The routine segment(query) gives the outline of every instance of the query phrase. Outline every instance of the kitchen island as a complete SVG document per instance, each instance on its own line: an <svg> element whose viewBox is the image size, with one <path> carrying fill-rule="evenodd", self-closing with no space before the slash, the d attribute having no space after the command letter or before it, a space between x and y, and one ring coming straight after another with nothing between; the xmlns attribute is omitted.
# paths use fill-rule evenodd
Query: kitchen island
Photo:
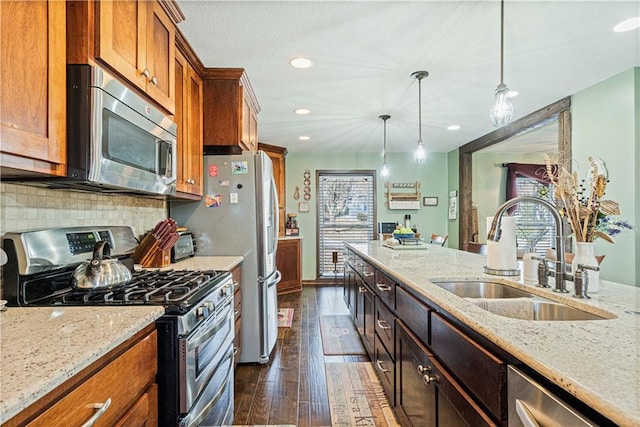
<svg viewBox="0 0 640 427"><path fill-rule="evenodd" d="M0 425L4 423L26 408L57 389L142 331L149 328L164 312L163 307L155 306L123 307L67 307L11 307L0 313L0 348L1 354L0 377Z"/></svg>
<svg viewBox="0 0 640 427"><path fill-rule="evenodd" d="M628 426L640 426L640 314L640 288L602 281L598 293L588 300L576 299L567 294L559 295L550 290L524 285L521 279L486 275L482 272L487 259L483 256L433 245L422 251L402 251L383 247L379 241L366 244L347 244L347 248L413 293L431 302L446 314L527 366L558 387L619 425ZM432 281L462 279L482 279L500 282L607 318L602 320L558 321L521 320L494 314L435 285Z"/></svg>

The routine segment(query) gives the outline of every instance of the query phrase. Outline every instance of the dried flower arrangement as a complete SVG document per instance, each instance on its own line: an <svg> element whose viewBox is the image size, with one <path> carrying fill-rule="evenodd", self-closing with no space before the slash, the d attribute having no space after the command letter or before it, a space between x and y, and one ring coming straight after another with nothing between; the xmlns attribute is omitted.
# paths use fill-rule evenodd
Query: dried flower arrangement
<svg viewBox="0 0 640 427"><path fill-rule="evenodd" d="M589 157L589 172L586 179L579 180L577 172L570 173L565 166L557 164L557 155L544 154L544 157L548 174L554 187L554 194L555 202L561 214L567 218L577 242L592 242L598 237L614 244L613 236L625 229L634 229L627 221L614 219L613 215L620 215L619 203L612 200L604 200L605 190L608 183L608 174L603 161L597 158Z"/></svg>

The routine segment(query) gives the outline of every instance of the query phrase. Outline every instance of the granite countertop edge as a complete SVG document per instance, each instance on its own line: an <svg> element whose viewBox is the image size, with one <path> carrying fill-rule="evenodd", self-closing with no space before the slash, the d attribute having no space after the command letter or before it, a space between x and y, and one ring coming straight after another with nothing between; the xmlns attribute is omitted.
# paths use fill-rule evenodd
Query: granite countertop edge
<svg viewBox="0 0 640 427"><path fill-rule="evenodd" d="M347 244L348 247L383 271L422 295L462 322L589 406L620 425L640 425L640 334L629 334L640 329L640 317L627 312L640 310L640 288L601 280L600 291L587 301L581 300L524 284L521 277L509 278L484 274L482 268L486 263L486 256L432 245L421 251L394 251L374 241L366 244ZM532 293L598 314L613 314L617 318L597 321L539 321L512 319L491 313L433 284L430 280L455 278L474 279L489 279L527 290Z"/></svg>

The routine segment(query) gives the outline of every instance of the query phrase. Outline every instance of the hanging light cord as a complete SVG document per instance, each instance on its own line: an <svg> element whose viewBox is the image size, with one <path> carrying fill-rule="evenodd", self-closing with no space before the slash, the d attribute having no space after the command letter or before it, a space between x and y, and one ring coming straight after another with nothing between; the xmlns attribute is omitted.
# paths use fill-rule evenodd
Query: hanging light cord
<svg viewBox="0 0 640 427"><path fill-rule="evenodd" d="M387 152L386 145L386 118L383 118L384 126L384 131L383 150L383 161L385 165L386 163L386 150Z"/></svg>
<svg viewBox="0 0 640 427"><path fill-rule="evenodd" d="M421 83L422 77L418 77L419 93L419 138L418 143L422 143L422 134L421 129L422 131L421 120L421 115L422 117L421 110L421 104L422 106L421 97Z"/></svg>
<svg viewBox="0 0 640 427"><path fill-rule="evenodd" d="M500 83L503 84L503 71L504 67L503 63L504 53L504 0L501 0L501 14L500 37Z"/></svg>

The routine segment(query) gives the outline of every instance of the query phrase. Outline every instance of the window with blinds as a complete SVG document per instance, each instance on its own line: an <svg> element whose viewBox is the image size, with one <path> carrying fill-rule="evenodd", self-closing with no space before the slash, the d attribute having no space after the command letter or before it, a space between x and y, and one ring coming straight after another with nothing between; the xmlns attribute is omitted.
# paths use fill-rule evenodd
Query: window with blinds
<svg viewBox="0 0 640 427"><path fill-rule="evenodd" d="M374 238L376 220L375 197L375 171L350 172L328 171L317 171L317 189L318 201L317 206L318 278L332 278L343 275L343 262L342 258L343 242L368 242Z"/></svg>
<svg viewBox="0 0 640 427"><path fill-rule="evenodd" d="M535 253L544 256L547 248L551 248L555 246L555 225L552 214L545 208L539 205L531 203L519 203L514 215L516 227L517 245L519 249L524 249L525 253L530 249ZM530 196L539 197L546 194L552 194L552 190L549 186L532 179L523 177L516 177L517 193L518 196Z"/></svg>

